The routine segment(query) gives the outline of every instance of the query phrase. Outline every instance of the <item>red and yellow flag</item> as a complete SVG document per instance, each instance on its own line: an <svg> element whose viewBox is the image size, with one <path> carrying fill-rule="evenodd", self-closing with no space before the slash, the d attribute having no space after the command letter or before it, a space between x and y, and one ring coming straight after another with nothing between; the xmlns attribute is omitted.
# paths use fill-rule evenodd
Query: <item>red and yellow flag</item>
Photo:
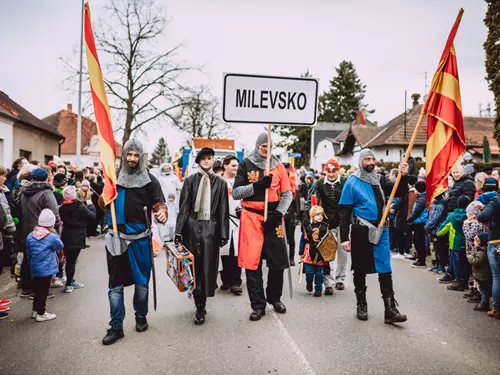
<svg viewBox="0 0 500 375"><path fill-rule="evenodd" d="M456 55L453 43L463 14L463 9L461 9L450 33L431 85L428 97L423 110L428 116L426 155L427 189L426 195L428 204L437 196L448 188L448 177L454 166L460 159L466 148L464 132L462 109L460 89Z"/></svg>
<svg viewBox="0 0 500 375"><path fill-rule="evenodd" d="M99 142L101 161L105 183L102 196L106 205L110 203L116 198L117 194L116 181L117 181L116 170L116 155L114 135L111 120L110 112L101 69L95 44L90 17L90 11L89 4L85 2L84 9L84 33L88 68L93 102L99 137Z"/></svg>

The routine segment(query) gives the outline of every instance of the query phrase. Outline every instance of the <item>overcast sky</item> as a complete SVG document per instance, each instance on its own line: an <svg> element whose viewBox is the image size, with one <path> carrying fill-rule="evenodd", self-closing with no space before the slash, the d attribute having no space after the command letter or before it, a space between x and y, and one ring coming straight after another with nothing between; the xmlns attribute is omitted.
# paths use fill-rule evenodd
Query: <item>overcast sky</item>
<svg viewBox="0 0 500 375"><path fill-rule="evenodd" d="M404 110L404 91L408 89L408 103L413 92L424 94L424 72L428 73L429 85L448 34L460 7L464 7L465 13L455 43L458 60L464 115L477 116L479 102L485 106L494 99L485 82L484 51L482 46L487 34L483 21L486 7L482 0L310 0L157 0L164 8L170 20L164 38L157 50L165 50L178 43L187 45L178 56L192 65L202 65L207 75L194 74L188 78L193 84L210 84L215 95L221 97L223 72L298 76L308 69L314 77L319 78L321 91L326 90L335 68L343 60L353 61L363 83L367 85L366 102L376 112L369 119L384 124ZM77 0L0 0L0 89L37 116L44 117L66 107L71 101L76 109L77 100L62 89L63 65L59 60L60 56L72 57L74 48L79 44L81 2ZM250 145L263 127L239 125L234 135ZM159 133L168 131L164 124L157 124L146 129L149 133L148 149L154 147ZM105 15L102 8L109 0L94 0L90 2L93 21ZM168 137L178 142L184 138L180 135L172 137L170 132Z"/></svg>

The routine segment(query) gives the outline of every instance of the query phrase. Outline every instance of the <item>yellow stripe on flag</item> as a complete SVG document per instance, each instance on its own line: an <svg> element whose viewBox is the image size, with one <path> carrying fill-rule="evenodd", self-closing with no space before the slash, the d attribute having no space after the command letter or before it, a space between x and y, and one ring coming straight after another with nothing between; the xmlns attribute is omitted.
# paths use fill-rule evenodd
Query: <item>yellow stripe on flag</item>
<svg viewBox="0 0 500 375"><path fill-rule="evenodd" d="M453 130L451 129L439 120L431 137L428 139L426 149L426 170L428 175L432 169L432 165L442 148L448 141L453 134Z"/></svg>
<svg viewBox="0 0 500 375"><path fill-rule="evenodd" d="M460 91L460 85L457 79L450 74L443 72L439 72L439 82L435 88L435 92L447 97L453 100L456 104L458 109L462 112L462 107Z"/></svg>
<svg viewBox="0 0 500 375"><path fill-rule="evenodd" d="M90 82L92 88L106 110L109 119L111 119L107 97L104 86L103 76L99 66L93 55L87 47L87 59Z"/></svg>

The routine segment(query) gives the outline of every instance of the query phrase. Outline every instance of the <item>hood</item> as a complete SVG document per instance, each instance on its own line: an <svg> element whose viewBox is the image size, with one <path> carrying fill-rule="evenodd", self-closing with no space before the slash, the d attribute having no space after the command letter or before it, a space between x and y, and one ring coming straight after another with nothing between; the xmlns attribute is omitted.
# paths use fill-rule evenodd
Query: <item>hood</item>
<svg viewBox="0 0 500 375"><path fill-rule="evenodd" d="M36 225L33 231L33 235L36 240L41 240L47 236L51 233L52 233L48 228L37 226Z"/></svg>
<svg viewBox="0 0 500 375"><path fill-rule="evenodd" d="M170 175L174 173L172 164L170 163L164 163L160 165L160 175L165 175L165 173L163 171L164 168L169 167L170 167L171 170Z"/></svg>
<svg viewBox="0 0 500 375"><path fill-rule="evenodd" d="M22 194L23 194L27 196L31 196L43 190L48 190L53 191L53 188L51 184L47 182L33 181L28 181L22 188Z"/></svg>
<svg viewBox="0 0 500 375"><path fill-rule="evenodd" d="M452 220L454 220L456 222L463 222L466 218L467 216L466 209L460 208L456 208L452 214Z"/></svg>
<svg viewBox="0 0 500 375"><path fill-rule="evenodd" d="M127 188L141 188L151 182L151 180L147 171L144 158L144 152L142 143L135 139L129 139L123 147L122 156L122 165L118 175L117 185ZM126 161L127 153L132 150L135 151L139 154L139 161L136 168L129 167Z"/></svg>

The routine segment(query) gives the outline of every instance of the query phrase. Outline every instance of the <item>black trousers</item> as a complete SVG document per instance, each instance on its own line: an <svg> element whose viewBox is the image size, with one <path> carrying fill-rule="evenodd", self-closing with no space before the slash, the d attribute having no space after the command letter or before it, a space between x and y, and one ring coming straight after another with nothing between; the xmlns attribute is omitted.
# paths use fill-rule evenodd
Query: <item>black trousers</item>
<svg viewBox="0 0 500 375"><path fill-rule="evenodd" d="M417 253L417 257L419 264L425 264L426 260L427 253L426 238L426 233L424 228L424 224L413 224L414 238L414 242Z"/></svg>
<svg viewBox="0 0 500 375"><path fill-rule="evenodd" d="M294 259L295 253L295 245L296 247L295 240L295 229L294 220L295 219L291 218L289 219L285 219L285 224L286 234L289 250L289 257L290 259Z"/></svg>
<svg viewBox="0 0 500 375"><path fill-rule="evenodd" d="M45 310L47 297L49 292L50 283L52 278L51 276L47 276L41 277L34 276L32 279L32 287L34 294L33 307L32 311L36 311L39 316L45 314Z"/></svg>
<svg viewBox="0 0 500 375"><path fill-rule="evenodd" d="M378 276L380 286L380 290L383 297L393 296L394 294L392 278L392 273L379 273ZM366 274L354 272L353 279L355 288L355 292L361 291L365 292L367 288L366 285Z"/></svg>
<svg viewBox="0 0 500 375"><path fill-rule="evenodd" d="M231 286L241 286L242 282L241 277L241 269L238 265L238 257L231 255L221 256L221 259L223 268L221 272L221 277L222 283Z"/></svg>
<svg viewBox="0 0 500 375"><path fill-rule="evenodd" d="M437 237L437 236L433 238L434 249L435 251L438 264L444 270L449 263L449 246L448 237L447 235L445 236Z"/></svg>
<svg viewBox="0 0 500 375"><path fill-rule="evenodd" d="M266 302L272 303L280 301L283 287L283 280L284 270L275 270L269 269L268 272L267 285L265 295L264 292L264 287L262 267L262 259L257 269L258 270L252 270L246 269L247 288L251 304L252 310L265 310L266 306Z"/></svg>
<svg viewBox="0 0 500 375"><path fill-rule="evenodd" d="M76 263L81 250L67 250L65 251L66 261L66 266L65 266L67 281L66 279L66 284L67 286L71 286L72 282L74 281L74 277L76 268Z"/></svg>
<svg viewBox="0 0 500 375"><path fill-rule="evenodd" d="M399 253L402 255L409 253L410 246L409 245L407 230L405 227L399 227L397 228L398 236L398 245Z"/></svg>

